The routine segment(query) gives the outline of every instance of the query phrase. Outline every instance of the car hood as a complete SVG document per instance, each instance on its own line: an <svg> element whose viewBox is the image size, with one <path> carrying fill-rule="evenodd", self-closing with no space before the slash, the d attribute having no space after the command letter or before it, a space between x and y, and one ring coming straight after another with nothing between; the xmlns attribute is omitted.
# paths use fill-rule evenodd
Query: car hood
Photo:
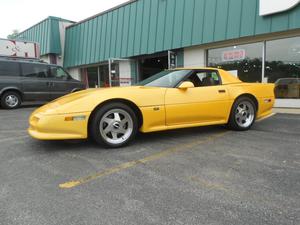
<svg viewBox="0 0 300 225"><path fill-rule="evenodd" d="M130 101L140 107L145 106L155 105L159 105L164 104L164 95L166 88L153 87L135 86L131 86L129 87L100 88L94 89L88 89L70 94L57 99L41 107L35 111L35 113L52 115L50 114L64 114L71 113L88 112L93 111L93 109L103 102L114 99L122 99Z"/></svg>

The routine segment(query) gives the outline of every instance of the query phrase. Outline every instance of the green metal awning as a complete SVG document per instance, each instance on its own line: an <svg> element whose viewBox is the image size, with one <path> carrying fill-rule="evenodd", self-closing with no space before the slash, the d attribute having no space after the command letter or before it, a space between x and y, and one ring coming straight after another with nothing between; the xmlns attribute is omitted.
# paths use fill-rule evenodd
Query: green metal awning
<svg viewBox="0 0 300 225"><path fill-rule="evenodd" d="M35 25L20 33L17 37L18 40L24 40L36 42L40 44L40 47L41 55L50 54L50 53L55 54L59 54L59 56L62 52L61 45L61 41L59 27L59 22L67 22L74 23L74 22L60 18L54 17L49 17Z"/></svg>
<svg viewBox="0 0 300 225"><path fill-rule="evenodd" d="M138 0L136 1L130 1L109 11L105 12L73 25L66 29L66 40L64 64L65 67L73 67L106 61L110 58L125 58L191 46L205 44L239 38L292 30L300 28L300 5L288 11L267 16L259 16L259 0Z"/></svg>

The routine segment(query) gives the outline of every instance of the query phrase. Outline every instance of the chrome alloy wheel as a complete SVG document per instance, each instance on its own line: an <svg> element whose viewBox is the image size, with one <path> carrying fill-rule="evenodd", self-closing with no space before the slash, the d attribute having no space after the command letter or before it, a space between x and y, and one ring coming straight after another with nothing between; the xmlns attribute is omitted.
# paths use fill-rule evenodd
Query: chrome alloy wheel
<svg viewBox="0 0 300 225"><path fill-rule="evenodd" d="M8 107L12 108L16 107L19 103L19 101L18 97L17 97L14 95L7 95L5 98L5 102Z"/></svg>
<svg viewBox="0 0 300 225"><path fill-rule="evenodd" d="M125 110L119 109L112 109L110 110L104 114L100 121L99 127L100 131L100 134L105 141L111 144L115 144L115 145L123 143L129 139L133 131L133 121L129 113L128 114Z"/></svg>
<svg viewBox="0 0 300 225"><path fill-rule="evenodd" d="M240 127L245 128L249 127L252 124L255 117L255 111L254 107L250 102L246 101L241 101L235 111L235 118L236 122Z"/></svg>

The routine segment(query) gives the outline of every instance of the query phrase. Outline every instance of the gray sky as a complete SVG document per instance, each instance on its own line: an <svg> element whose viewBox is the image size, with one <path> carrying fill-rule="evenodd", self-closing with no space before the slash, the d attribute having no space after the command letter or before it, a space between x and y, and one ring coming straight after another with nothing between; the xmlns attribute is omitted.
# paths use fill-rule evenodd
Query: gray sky
<svg viewBox="0 0 300 225"><path fill-rule="evenodd" d="M0 38L6 38L8 34L12 33L12 30L18 29L20 32L44 19L49 16L54 16L75 21L79 21L86 18L106 10L129 0L45 0L0 0Z"/></svg>

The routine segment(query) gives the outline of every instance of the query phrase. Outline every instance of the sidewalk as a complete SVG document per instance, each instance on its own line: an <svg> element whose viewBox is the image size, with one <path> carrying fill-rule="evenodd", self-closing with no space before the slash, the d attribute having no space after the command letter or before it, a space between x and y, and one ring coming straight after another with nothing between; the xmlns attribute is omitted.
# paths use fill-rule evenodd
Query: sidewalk
<svg viewBox="0 0 300 225"><path fill-rule="evenodd" d="M291 114L299 114L300 116L300 108L273 108L273 112L276 113Z"/></svg>

